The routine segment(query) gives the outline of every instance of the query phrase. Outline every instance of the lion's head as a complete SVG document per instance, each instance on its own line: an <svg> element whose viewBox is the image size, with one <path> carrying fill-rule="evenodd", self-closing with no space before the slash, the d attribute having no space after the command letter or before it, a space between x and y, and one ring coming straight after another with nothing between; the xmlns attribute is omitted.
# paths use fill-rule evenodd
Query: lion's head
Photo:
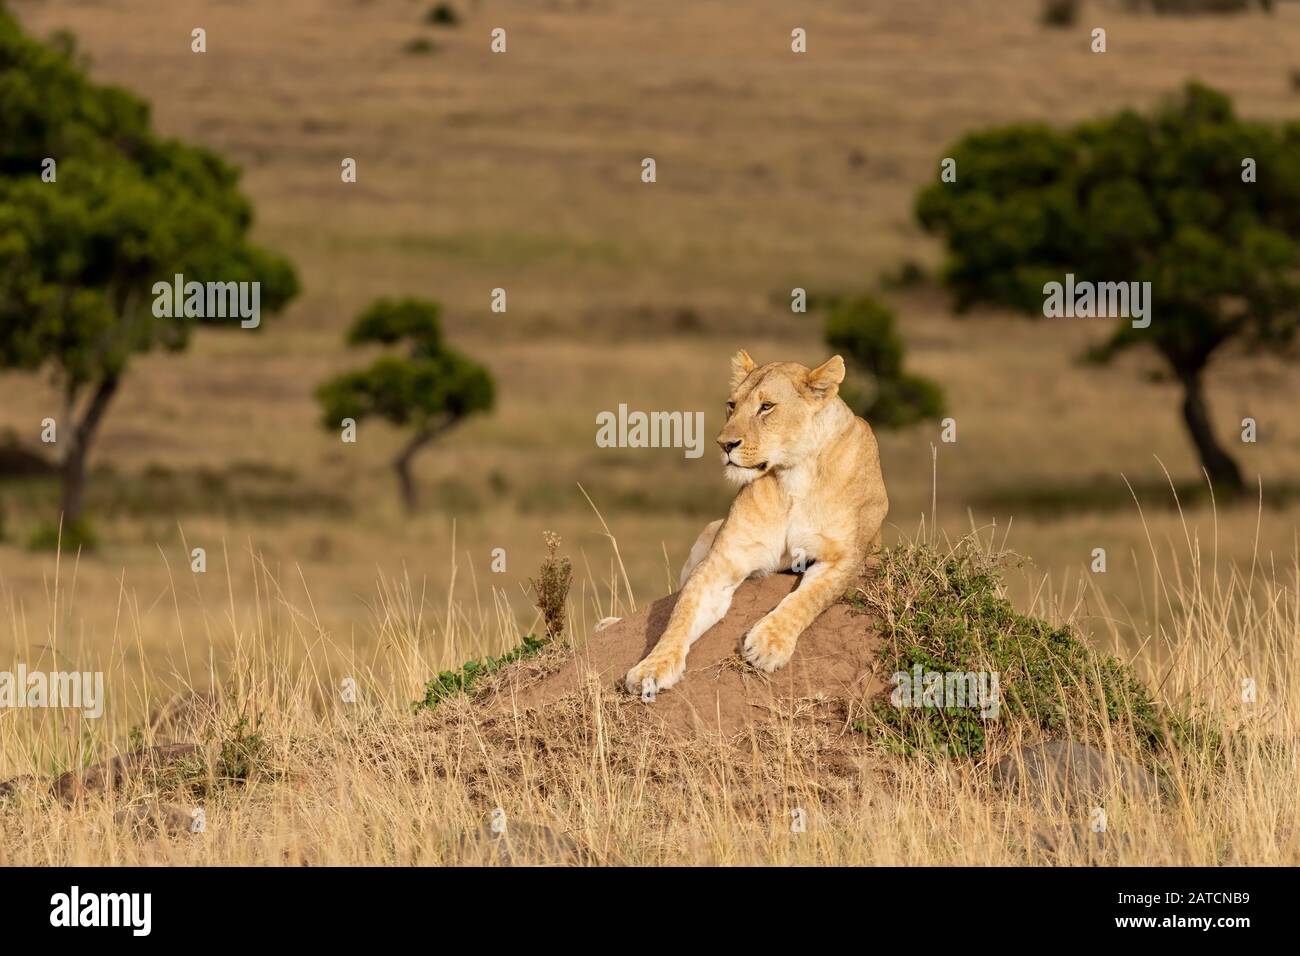
<svg viewBox="0 0 1300 956"><path fill-rule="evenodd" d="M818 427L822 412L835 400L845 373L844 361L838 354L813 370L796 363L771 363L759 367L743 348L732 357L731 391L726 404L727 420L717 440L722 449L724 473L729 480L746 484L771 471L793 466L815 451L825 439L822 428Z"/></svg>

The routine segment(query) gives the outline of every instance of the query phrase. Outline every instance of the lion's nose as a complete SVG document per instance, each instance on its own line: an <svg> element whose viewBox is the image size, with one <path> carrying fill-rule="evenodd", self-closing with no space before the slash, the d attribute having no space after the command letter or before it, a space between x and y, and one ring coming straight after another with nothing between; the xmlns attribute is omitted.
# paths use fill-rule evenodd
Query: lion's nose
<svg viewBox="0 0 1300 956"><path fill-rule="evenodd" d="M728 440L724 438L719 438L718 442L725 454L729 454L734 448L739 447L742 443L742 439L732 440Z"/></svg>

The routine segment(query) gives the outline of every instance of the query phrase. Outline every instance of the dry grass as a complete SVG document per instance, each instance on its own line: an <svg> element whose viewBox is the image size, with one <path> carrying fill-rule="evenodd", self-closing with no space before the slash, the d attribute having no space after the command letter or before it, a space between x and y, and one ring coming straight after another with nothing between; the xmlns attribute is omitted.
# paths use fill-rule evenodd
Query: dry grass
<svg viewBox="0 0 1300 956"><path fill-rule="evenodd" d="M453 696L430 713L411 710L424 679L436 669L518 639L524 631L496 601L490 609L413 594L405 584L382 585L374 653L334 646L311 625L311 608L292 605L267 577L252 620L229 619L205 637L185 640L190 663L169 673L139 661L129 619L113 642L77 659L77 667L105 669L112 703L105 721L81 721L60 711L9 711L0 722L0 775L52 773L130 748L180 737L204 743L208 757L176 779L147 782L67 807L29 786L0 804L0 864L439 864L491 860L462 839L501 812L519 840L515 859L526 862L625 864L1049 864L1294 865L1300 861L1298 732L1300 694L1291 680L1298 621L1296 570L1222 568L1206 578L1192 546L1181 568L1159 562L1160 594L1170 613L1134 661L1165 704L1194 705L1225 731L1226 746L1183 747L1167 758L1165 797L1108 798L1105 835L1090 831L1091 806L1006 792L992 784L990 766L1031 740L1003 740L979 762L896 757L848 728L776 718L734 742L666 740L648 732L638 702L597 683L540 711L518 712L510 690L547 672L573 650L559 645L491 680L475 698ZM207 828L200 834L133 829L117 819L125 809L154 807L160 796L183 814L201 806ZM10 623L29 662L68 656L58 626L58 591L48 624L14 618ZM159 703L198 688L213 705L151 723ZM1105 730L1090 740L1115 760L1145 759L1136 746ZM1242 703L1241 677L1257 679L1257 702ZM358 688L352 703L340 692L350 676ZM1046 594L1037 611L1060 621ZM1119 646L1125 627L1111 618L1107 624ZM297 642L306 663L290 661L286 649ZM791 832L796 810L806 829Z"/></svg>

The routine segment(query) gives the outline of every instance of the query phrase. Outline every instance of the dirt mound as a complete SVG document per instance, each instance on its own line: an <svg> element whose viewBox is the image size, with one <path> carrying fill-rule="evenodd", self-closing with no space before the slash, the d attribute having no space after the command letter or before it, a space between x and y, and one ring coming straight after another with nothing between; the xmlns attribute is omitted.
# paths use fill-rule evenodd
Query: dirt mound
<svg viewBox="0 0 1300 956"><path fill-rule="evenodd" d="M623 691L623 675L651 649L667 625L678 595L670 595L596 634L554 669L539 679L529 678L524 668L501 683L492 704L516 710L544 709L567 697L579 696L595 680L603 691L622 699L627 709L661 725L670 735L733 737L760 723L782 719L844 723L850 702L859 702L883 688L882 680L871 671L880 637L870 618L846 604L836 604L823 613L800 638L790 664L773 674L760 673L745 663L739 654L746 632L795 587L800 578L792 574L779 574L741 584L725 617L703 635L690 650L685 676L670 690L660 692L654 703L644 703Z"/></svg>

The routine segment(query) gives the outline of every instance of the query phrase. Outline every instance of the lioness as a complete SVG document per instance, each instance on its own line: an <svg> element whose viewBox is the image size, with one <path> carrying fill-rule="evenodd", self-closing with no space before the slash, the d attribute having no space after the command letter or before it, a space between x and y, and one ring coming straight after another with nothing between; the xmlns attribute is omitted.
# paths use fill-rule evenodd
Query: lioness
<svg viewBox="0 0 1300 956"><path fill-rule="evenodd" d="M747 633L743 646L745 660L764 671L776 670L790 660L800 633L846 590L871 550L878 546L888 505L874 432L837 395L846 370L838 354L814 370L793 362L758 366L744 349L734 354L726 423L717 440L722 449L725 477L742 485L725 519L711 523L698 538L682 571L682 588L666 629L651 652L625 676L628 691L648 697L680 680L691 644L725 615L735 590L747 577L793 568L804 571L801 583Z"/></svg>

